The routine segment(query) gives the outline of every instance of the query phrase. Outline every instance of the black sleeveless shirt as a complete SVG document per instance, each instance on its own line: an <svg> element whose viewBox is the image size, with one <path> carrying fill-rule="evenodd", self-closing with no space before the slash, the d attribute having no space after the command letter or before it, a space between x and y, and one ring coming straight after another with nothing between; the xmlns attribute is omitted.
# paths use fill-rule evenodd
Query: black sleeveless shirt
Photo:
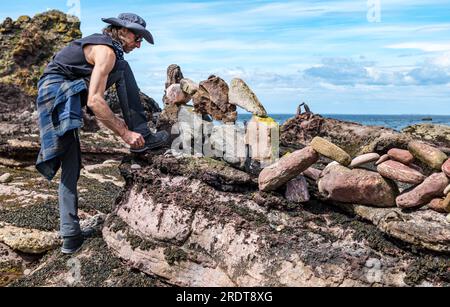
<svg viewBox="0 0 450 307"><path fill-rule="evenodd" d="M121 50L117 50L118 46L113 41L110 36L103 34L94 34L83 38L79 39L72 42L57 53L52 59L44 71L43 77L49 74L57 74L65 76L67 79L72 80L88 77L92 74L93 68L94 66L87 62L82 48L87 45L106 45L111 47L115 52L118 59ZM111 71L114 72L116 67Z"/></svg>

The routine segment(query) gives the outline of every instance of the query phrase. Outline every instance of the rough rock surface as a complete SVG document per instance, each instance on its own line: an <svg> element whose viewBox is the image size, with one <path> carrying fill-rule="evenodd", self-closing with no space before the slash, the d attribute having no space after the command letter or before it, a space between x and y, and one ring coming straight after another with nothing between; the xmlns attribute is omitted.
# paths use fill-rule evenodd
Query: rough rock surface
<svg viewBox="0 0 450 307"><path fill-rule="evenodd" d="M293 206L280 195L252 190L232 194L223 192L198 178L203 178L202 171L197 171L194 178L187 173L180 175L178 169L188 170L191 159L180 160L169 156L146 156L148 165L137 171L131 171L129 162L125 162L121 168L127 182L126 191L118 200L114 213L108 217L103 233L106 242L113 252L130 266L152 276L156 276L173 285L184 286L332 286L394 285L399 286L427 283L438 285L445 283L447 261L445 257L414 254L390 241L370 225L348 217L317 202L307 203L301 207ZM448 246L448 233L442 233L435 240L431 237L415 239L408 226L416 221L391 220L387 217L378 224L393 235L407 239L420 246L426 238L432 241L422 245L434 247L441 241L444 248ZM424 268L421 263L433 263L432 267ZM178 167L165 168L166 164L178 164ZM431 217L435 219L435 212L430 211ZM381 270L373 272L374 265Z"/></svg>
<svg viewBox="0 0 450 307"><path fill-rule="evenodd" d="M241 79L236 78L231 81L229 93L229 102L232 104L240 107L251 113L260 117L266 117L267 113L265 109L257 97L247 84Z"/></svg>
<svg viewBox="0 0 450 307"><path fill-rule="evenodd" d="M446 125L428 124L420 124L407 127L402 130L403 133L410 135L415 138L430 142L440 147L450 148L450 127Z"/></svg>
<svg viewBox="0 0 450 307"><path fill-rule="evenodd" d="M446 163L445 161L444 164L442 166L442 170L450 179L450 159L447 159Z"/></svg>
<svg viewBox="0 0 450 307"><path fill-rule="evenodd" d="M259 176L258 181L260 190L265 191L270 191L275 190L292 179L298 176L299 174L307 169L318 160L318 153L311 147L307 147L283 157L275 163L263 169Z"/></svg>
<svg viewBox="0 0 450 307"><path fill-rule="evenodd" d="M213 118L213 119L225 122L235 122L237 118L236 106L229 103L228 98L228 94L229 90L228 86L224 80L218 77L211 75L207 80L200 82L198 91L193 97L195 111L200 114L210 114Z"/></svg>
<svg viewBox="0 0 450 307"><path fill-rule="evenodd" d="M414 156L407 150L400 149L396 148L392 148L394 149L389 150L387 154L392 159L407 165L413 162L414 160Z"/></svg>
<svg viewBox="0 0 450 307"><path fill-rule="evenodd" d="M309 144L314 137L319 136L333 141L336 145L340 147L352 156L355 156L367 153L375 152L381 154L392 148L399 148L406 149L408 143L411 139L410 135L401 134L391 129L373 126L365 126L360 124L332 119L323 117L317 114L309 113L302 113L286 121L281 128L281 135L280 139L283 146L295 148L301 148Z"/></svg>
<svg viewBox="0 0 450 307"><path fill-rule="evenodd" d="M166 105L170 104L181 105L188 103L191 99L191 97L182 90L180 84L171 84L166 90L165 99L164 103Z"/></svg>
<svg viewBox="0 0 450 307"><path fill-rule="evenodd" d="M447 155L435 147L420 141L413 141L408 144L408 149L416 158L435 170L441 170L442 165L447 159Z"/></svg>
<svg viewBox="0 0 450 307"><path fill-rule="evenodd" d="M319 137L315 137L310 144L313 149L317 152L326 157L338 162L344 166L348 166L352 160L349 154L348 154L342 149L336 145L329 141L323 138Z"/></svg>
<svg viewBox="0 0 450 307"><path fill-rule="evenodd" d="M14 250L20 251L25 253L36 254L40 254L52 249L57 246L60 242L57 233L49 232L45 232L37 230L20 228L10 225L0 224L0 242L2 242L10 247Z"/></svg>
<svg viewBox="0 0 450 307"><path fill-rule="evenodd" d="M382 163L377 166L378 173L384 177L397 181L406 183L415 184L419 184L424 181L426 177L420 172L401 163L396 161L391 160Z"/></svg>
<svg viewBox="0 0 450 307"><path fill-rule="evenodd" d="M14 21L8 18L0 25L0 83L14 84L20 88L24 93L33 97L37 94L36 84L44 69L53 54L71 41L81 38L80 25L80 21L76 17L67 15L59 11L54 10L36 15L32 18L23 15Z"/></svg>
<svg viewBox="0 0 450 307"><path fill-rule="evenodd" d="M169 87L174 84L180 84L181 80L184 78L183 74L179 65L175 64L172 64L168 66L167 71L167 79L165 85L166 90Z"/></svg>
<svg viewBox="0 0 450 307"><path fill-rule="evenodd" d="M317 181L320 177L320 175L322 171L313 167L309 167L309 168L305 170L302 174L307 177L315 181Z"/></svg>
<svg viewBox="0 0 450 307"><path fill-rule="evenodd" d="M404 208L414 208L422 206L427 204L434 198L443 196L443 193L445 189L450 182L449 178L443 173L435 173L427 178L419 185L413 189L398 196L396 200L397 206Z"/></svg>
<svg viewBox="0 0 450 307"><path fill-rule="evenodd" d="M378 165L389 160L390 160L390 158L388 154L385 154L381 156L379 160L376 161L375 165Z"/></svg>
<svg viewBox="0 0 450 307"><path fill-rule="evenodd" d="M404 212L399 208L376 208L351 204L339 204L340 207L353 213L375 224L377 228L389 235L406 242L411 243L423 248L435 251L448 253L450 250L450 228L445 220L445 216L429 210L420 210L413 212Z"/></svg>
<svg viewBox="0 0 450 307"><path fill-rule="evenodd" d="M450 205L448 208L449 201L446 201L444 204L444 199L440 198L434 198L427 206L427 207L437 212L442 213L450 213Z"/></svg>
<svg viewBox="0 0 450 307"><path fill-rule="evenodd" d="M319 180L318 185L319 192L324 199L329 200L347 203L355 203L379 207L390 207L395 206L395 198L398 194L398 189L395 184L377 173L361 169L355 169L351 170L341 165L336 164L327 166L323 171Z"/></svg>
<svg viewBox="0 0 450 307"><path fill-rule="evenodd" d="M274 119L267 117L252 116L252 117L246 126L245 137L245 144L247 144L249 148L249 155L252 160L256 160L265 166L272 164L279 158L279 125Z"/></svg>
<svg viewBox="0 0 450 307"><path fill-rule="evenodd" d="M286 186L285 198L290 201L297 203L301 203L306 202L310 200L310 197L308 189L308 185L305 178L303 176L299 176L289 181Z"/></svg>
<svg viewBox="0 0 450 307"><path fill-rule="evenodd" d="M198 90L199 86L199 85L190 79L186 78L182 78L180 82L181 88L185 93L191 96L195 95Z"/></svg>

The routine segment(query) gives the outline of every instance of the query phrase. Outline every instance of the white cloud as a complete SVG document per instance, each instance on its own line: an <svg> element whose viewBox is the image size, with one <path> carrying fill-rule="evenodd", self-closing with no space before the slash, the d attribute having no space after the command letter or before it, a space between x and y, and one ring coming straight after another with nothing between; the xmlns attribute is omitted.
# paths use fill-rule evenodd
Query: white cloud
<svg viewBox="0 0 450 307"><path fill-rule="evenodd" d="M449 51L450 49L450 43L442 43L420 42L409 42L407 43L403 43L390 45L386 46L387 48L394 49L414 49L421 50L427 52L436 52Z"/></svg>
<svg viewBox="0 0 450 307"><path fill-rule="evenodd" d="M419 86L432 85L444 85L450 83L450 54L442 54L436 57L428 59L420 63L413 67L377 67L374 62L361 61L345 58L328 58L324 59L321 65L312 67L303 71L304 76L308 79L313 80L320 80L334 85L341 86L373 85L382 86L400 86L415 85Z"/></svg>

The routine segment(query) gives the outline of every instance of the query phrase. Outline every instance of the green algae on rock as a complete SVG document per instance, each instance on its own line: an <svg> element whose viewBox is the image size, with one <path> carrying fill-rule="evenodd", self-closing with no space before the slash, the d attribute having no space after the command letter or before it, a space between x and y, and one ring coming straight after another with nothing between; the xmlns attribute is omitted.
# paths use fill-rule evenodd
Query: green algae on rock
<svg viewBox="0 0 450 307"><path fill-rule="evenodd" d="M37 91L36 84L42 73L43 69L48 63L54 53L70 42L81 37L80 22L76 17L70 16L56 10L52 10L34 16L33 18L26 16L21 16L15 21L8 17L0 26L0 60L3 65L0 66L0 82L17 85L26 93L32 96L37 95Z"/></svg>

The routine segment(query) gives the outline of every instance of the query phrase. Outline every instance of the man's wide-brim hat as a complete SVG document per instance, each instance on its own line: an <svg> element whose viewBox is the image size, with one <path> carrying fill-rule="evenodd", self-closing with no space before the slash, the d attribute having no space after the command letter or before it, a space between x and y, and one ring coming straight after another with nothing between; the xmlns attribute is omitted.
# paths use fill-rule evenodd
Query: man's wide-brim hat
<svg viewBox="0 0 450 307"><path fill-rule="evenodd" d="M144 19L137 15L132 13L122 13L117 18L111 17L113 18L101 18L104 22L112 25L126 28L130 30L134 33L143 37L147 41L151 44L154 44L154 40L152 35L146 28L146 23Z"/></svg>

